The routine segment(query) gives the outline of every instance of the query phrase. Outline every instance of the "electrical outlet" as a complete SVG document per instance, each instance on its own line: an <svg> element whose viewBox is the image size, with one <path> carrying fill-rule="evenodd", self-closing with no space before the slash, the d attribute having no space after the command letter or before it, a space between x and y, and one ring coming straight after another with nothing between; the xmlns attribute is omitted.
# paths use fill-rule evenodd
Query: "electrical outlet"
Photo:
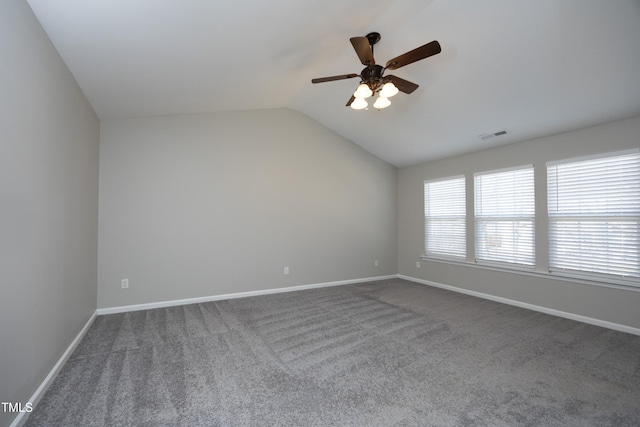
<svg viewBox="0 0 640 427"><path fill-rule="evenodd" d="M379 264L378 260L375 260L374 262L374 266L376 266L376 268Z"/></svg>
<svg viewBox="0 0 640 427"><path fill-rule="evenodd" d="M284 268L284 273L285 275L289 274L289 268L290 267L286 266Z"/></svg>
<svg viewBox="0 0 640 427"><path fill-rule="evenodd" d="M420 266L420 261L416 261L416 268L418 268L419 270Z"/></svg>
<svg viewBox="0 0 640 427"><path fill-rule="evenodd" d="M125 289L129 288L129 279L122 279L121 282L121 286L124 290Z"/></svg>

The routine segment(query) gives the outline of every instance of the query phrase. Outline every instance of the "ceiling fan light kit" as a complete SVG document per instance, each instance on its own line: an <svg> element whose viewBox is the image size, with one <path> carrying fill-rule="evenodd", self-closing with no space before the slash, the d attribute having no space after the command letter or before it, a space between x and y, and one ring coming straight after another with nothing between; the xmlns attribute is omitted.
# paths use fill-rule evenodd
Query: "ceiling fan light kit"
<svg viewBox="0 0 640 427"><path fill-rule="evenodd" d="M357 98L361 98L365 99L373 95L373 91L371 90L367 84L361 83L356 90L353 95Z"/></svg>
<svg viewBox="0 0 640 427"><path fill-rule="evenodd" d="M379 94L382 97L388 98L396 95L399 91L397 87L391 82L386 82L383 86Z"/></svg>
<svg viewBox="0 0 640 427"><path fill-rule="evenodd" d="M368 105L367 101L363 98L355 98L355 99L350 105L352 109L359 110L364 109L368 107Z"/></svg>
<svg viewBox="0 0 640 427"><path fill-rule="evenodd" d="M312 79L312 83L317 83L361 77L360 84L346 105L356 110L365 109L369 106L366 98L378 93L378 97L374 103L373 107L379 110L388 107L391 103L389 98L401 91L409 95L420 86L392 75L383 76L387 69L393 70L437 54L441 52L441 46L437 41L433 41L403 54L388 61L384 67L376 64L373 54L374 46L381 38L380 33L373 32L364 37L352 37L350 40L353 47L362 64L366 66L358 75L354 73L335 76Z"/></svg>
<svg viewBox="0 0 640 427"><path fill-rule="evenodd" d="M389 99L385 97L379 96L373 106L377 109L382 109L388 107L391 103Z"/></svg>

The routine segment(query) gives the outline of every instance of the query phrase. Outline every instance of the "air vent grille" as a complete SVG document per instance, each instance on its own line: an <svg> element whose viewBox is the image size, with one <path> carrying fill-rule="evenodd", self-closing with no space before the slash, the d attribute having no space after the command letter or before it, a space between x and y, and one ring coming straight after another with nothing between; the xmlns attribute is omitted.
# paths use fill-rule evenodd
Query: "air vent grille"
<svg viewBox="0 0 640 427"><path fill-rule="evenodd" d="M506 135L509 134L509 131L505 129L492 133L479 135L480 139L485 140L500 136Z"/></svg>

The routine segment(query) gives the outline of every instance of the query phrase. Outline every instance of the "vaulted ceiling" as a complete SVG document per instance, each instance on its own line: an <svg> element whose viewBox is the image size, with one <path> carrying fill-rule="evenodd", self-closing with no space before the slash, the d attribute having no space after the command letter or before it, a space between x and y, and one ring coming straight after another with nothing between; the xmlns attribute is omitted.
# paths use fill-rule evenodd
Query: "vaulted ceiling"
<svg viewBox="0 0 640 427"><path fill-rule="evenodd" d="M99 117L104 119L287 107L300 111L393 165L403 166L513 142L521 141L640 114L640 0L348 0L217 0L27 0ZM387 60L433 40L439 40L443 53L394 71L394 75L421 85L412 95L399 93L388 109L355 111L345 105L358 83L358 78L311 85L311 78L360 72L362 67L348 39L375 31L383 36L375 48L376 62L384 64ZM479 137L506 129L507 135L486 139Z"/></svg>

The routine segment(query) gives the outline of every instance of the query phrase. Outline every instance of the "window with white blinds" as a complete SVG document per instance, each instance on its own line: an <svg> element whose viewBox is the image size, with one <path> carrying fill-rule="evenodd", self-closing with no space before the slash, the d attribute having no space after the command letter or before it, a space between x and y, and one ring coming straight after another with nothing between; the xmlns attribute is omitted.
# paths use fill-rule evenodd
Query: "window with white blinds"
<svg viewBox="0 0 640 427"><path fill-rule="evenodd" d="M475 242L476 260L480 262L484 261L515 264L532 267L535 261L534 256L534 231L535 209L534 180L533 166L496 172L475 174Z"/></svg>
<svg viewBox="0 0 640 427"><path fill-rule="evenodd" d="M435 181L424 182L425 222L425 251L427 256L466 258L466 210L465 187L465 177L461 176Z"/></svg>
<svg viewBox="0 0 640 427"><path fill-rule="evenodd" d="M550 255L550 270L579 275L606 275L610 278L630 281L637 286L640 275L640 153L636 150L631 152L615 153L603 157L547 163Z"/></svg>

